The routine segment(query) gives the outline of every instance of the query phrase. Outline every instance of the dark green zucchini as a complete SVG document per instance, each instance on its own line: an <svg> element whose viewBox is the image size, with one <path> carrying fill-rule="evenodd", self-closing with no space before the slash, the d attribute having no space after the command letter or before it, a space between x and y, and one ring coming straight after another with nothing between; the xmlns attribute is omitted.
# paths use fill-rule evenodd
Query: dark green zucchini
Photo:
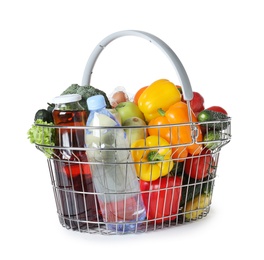
<svg viewBox="0 0 264 260"><path fill-rule="evenodd" d="M202 193L208 194L212 193L213 189L214 181L214 177L209 175L203 179L198 181L189 177L188 175L184 174L183 179L182 195L181 198L180 206L184 206L186 202L187 202L194 199L193 198L200 194L204 194Z"/></svg>
<svg viewBox="0 0 264 260"><path fill-rule="evenodd" d="M219 130L223 130L227 128L230 123L228 120L229 117L226 115L222 113L210 110L204 110L200 112L197 117L198 121L198 122L205 123L201 125L204 127L208 126L209 129ZM211 122L213 121L218 121L216 122ZM208 122L210 122L211 123L206 123Z"/></svg>

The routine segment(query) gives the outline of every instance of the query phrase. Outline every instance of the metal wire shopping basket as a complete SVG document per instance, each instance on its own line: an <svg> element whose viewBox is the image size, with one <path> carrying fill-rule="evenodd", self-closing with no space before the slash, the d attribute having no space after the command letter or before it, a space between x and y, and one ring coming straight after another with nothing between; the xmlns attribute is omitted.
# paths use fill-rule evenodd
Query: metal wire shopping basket
<svg viewBox="0 0 264 260"><path fill-rule="evenodd" d="M106 221L102 216L102 211L106 211L98 201L99 196L104 199L108 194L95 192L93 181L89 168L93 163L88 160L63 160L54 154L48 159L48 163L59 220L63 227L69 229L87 233L116 234L147 232L162 229L196 221L206 216L209 212L212 200L213 191L220 151L231 139L231 118L201 123L193 121L190 106L190 101L193 97L192 89L187 75L184 68L176 55L168 45L154 35L145 32L128 30L114 33L103 39L96 47L88 60L83 76L82 85L89 85L93 68L99 55L108 44L119 37L128 36L135 36L143 38L154 44L164 52L172 63L181 83L184 98L188 107L189 121L180 124L156 126L157 130L158 145L152 147L145 145L138 147L127 147L101 148L98 152L107 151L113 153L119 150L131 154L139 150L141 155L166 149L171 151L171 156L160 163L165 163L169 160L172 165L169 174L156 180L141 182L140 189L136 192L118 192L111 194L117 198L122 197L124 202L132 196L143 200L145 213L144 218L135 215L131 225L131 220L127 220L124 212L123 218L110 218ZM186 131L190 134L189 142L181 142L164 145L160 140L163 127L170 132L177 131L178 135ZM42 125L43 131L48 128L63 131L67 131L71 134L76 131L87 131L90 127L63 127ZM124 172L130 166L141 168L146 162L140 159L122 162ZM119 210L125 212L129 202L121 204L116 198L111 205L113 216ZM147 138L150 128L155 126L132 126L130 127L121 127L126 131L143 130ZM45 153L45 149L63 150L65 147L38 145L36 147ZM205 136L212 132L217 134L209 141L204 141L198 138L199 131ZM86 152L86 147L67 147L72 154ZM188 147L195 145L197 150L192 155L184 153ZM117 167L120 162L114 160L108 164ZM109 225L116 226L116 229L107 229ZM118 127L104 127L107 129L115 129ZM186 174L191 171L197 176ZM78 175L72 168L78 168ZM197 177L200 171L202 172L202 176ZM104 129L103 127L98 127L98 131ZM104 162L98 162L103 166ZM126 229L127 225L132 228ZM103 207L107 207L106 203Z"/></svg>

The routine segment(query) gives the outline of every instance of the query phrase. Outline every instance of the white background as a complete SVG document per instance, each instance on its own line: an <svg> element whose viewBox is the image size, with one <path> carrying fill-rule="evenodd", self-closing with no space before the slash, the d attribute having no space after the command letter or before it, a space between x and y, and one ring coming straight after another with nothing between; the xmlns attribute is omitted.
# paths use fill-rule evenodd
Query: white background
<svg viewBox="0 0 264 260"><path fill-rule="evenodd" d="M264 21L262 1L253 0L247 1L166 0L138 1L107 0L95 1L28 1L11 1L1 1L0 8L0 39L1 130L0 228L1 246L0 255L1 259L83 259L93 258L102 259L124 259L130 256L135 259L238 259L242 257L253 259L263 259L263 165L263 135L262 131L263 99L261 91L263 87L264 55L263 25ZM110 236L83 234L67 230L60 226L57 216L48 169L45 157L31 145L27 139L27 131L31 126L36 111L41 108L46 108L46 103L73 83L81 84L83 71L88 57L97 44L105 37L114 32L129 29L141 30L154 34L168 44L180 58L188 74L194 91L198 91L205 97L205 106L222 105L232 118L232 141L222 149L220 159L212 207L209 215L196 223L138 235ZM160 78L167 78L176 83L178 79L171 65L157 47L144 40L136 37L123 37L111 43L101 55L95 67L91 85L105 90L123 86L131 92Z"/></svg>

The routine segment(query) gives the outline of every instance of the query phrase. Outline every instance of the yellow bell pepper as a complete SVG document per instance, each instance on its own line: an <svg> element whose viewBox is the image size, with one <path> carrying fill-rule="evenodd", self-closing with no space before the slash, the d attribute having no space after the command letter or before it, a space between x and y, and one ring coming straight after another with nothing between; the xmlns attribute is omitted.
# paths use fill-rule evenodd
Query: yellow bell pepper
<svg viewBox="0 0 264 260"><path fill-rule="evenodd" d="M171 82L165 79L161 79L154 82L146 88L142 94L140 96L138 100L138 106L141 111L144 115L147 122L151 121L150 120L159 116L158 109L160 108L165 111L172 105L177 102L181 101L181 94L176 85L175 85Z"/></svg>
<svg viewBox="0 0 264 260"><path fill-rule="evenodd" d="M161 177L166 176L170 172L173 167L173 162L171 158L172 150L168 147L161 147L164 146L169 146L169 144L164 138L152 135L147 137L146 139L140 139L134 142L131 147L134 148L142 148L138 150L136 149L131 150L132 157L135 164L137 175L141 180L148 181L153 181Z"/></svg>

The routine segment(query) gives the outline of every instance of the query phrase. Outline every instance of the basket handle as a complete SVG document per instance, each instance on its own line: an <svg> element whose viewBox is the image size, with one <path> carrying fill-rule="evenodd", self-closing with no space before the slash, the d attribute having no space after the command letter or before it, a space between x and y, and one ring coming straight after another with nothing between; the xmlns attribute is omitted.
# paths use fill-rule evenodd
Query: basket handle
<svg viewBox="0 0 264 260"><path fill-rule="evenodd" d="M192 100L193 94L190 82L186 72L181 62L177 56L169 46L164 42L162 40L151 34L146 32L135 30L123 30L125 31L120 31L112 34L104 38L95 48L91 54L87 62L84 72L82 81L82 85L90 85L91 76L93 68L100 54L107 45L114 40L120 37L125 36L137 36L145 39L153 43L159 47L168 57L172 63L178 75L179 79L181 83L183 95L186 101Z"/></svg>

